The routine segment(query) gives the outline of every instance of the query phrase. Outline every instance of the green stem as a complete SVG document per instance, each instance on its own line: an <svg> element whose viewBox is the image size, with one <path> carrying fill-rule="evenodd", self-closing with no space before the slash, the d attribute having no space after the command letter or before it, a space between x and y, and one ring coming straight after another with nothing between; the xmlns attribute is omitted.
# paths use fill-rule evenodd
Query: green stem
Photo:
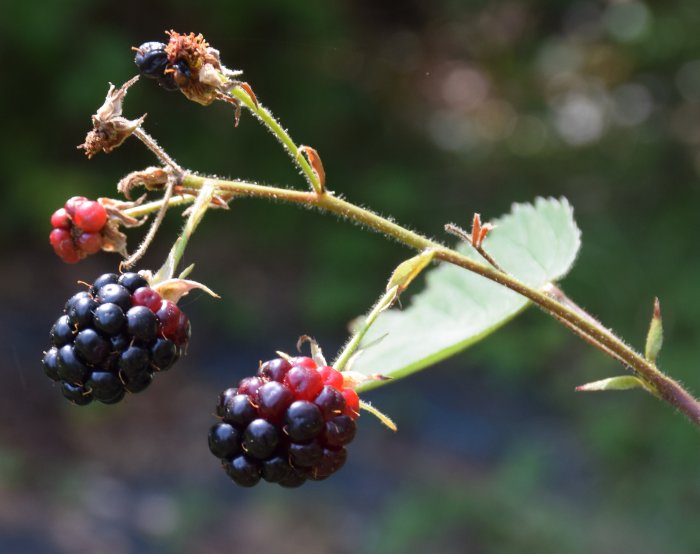
<svg viewBox="0 0 700 554"><path fill-rule="evenodd" d="M381 312L391 307L397 298L398 294L398 286L393 286L378 300L353 336L346 344L342 351L331 366L339 371L343 371L346 365L359 346L362 340L373 324Z"/></svg>
<svg viewBox="0 0 700 554"><path fill-rule="evenodd" d="M260 104L253 101L247 92L240 87L236 87L229 94L238 100L258 118L279 141L288 153L296 165L300 168L312 190L317 194L323 194L323 187L319 180L319 178L300 151L298 147L287 132L267 109Z"/></svg>
<svg viewBox="0 0 700 554"><path fill-rule="evenodd" d="M139 218L154 212L158 212L163 204L163 199L157 200L142 204L123 210L124 214L135 218ZM196 197L192 195L187 194L171 197L167 203L169 209L191 203L195 201Z"/></svg>
<svg viewBox="0 0 700 554"><path fill-rule="evenodd" d="M432 247L435 258L467 269L522 295L559 320L567 323L567 327L576 331L579 336L586 336L589 342L614 359L628 365L636 375L645 381L665 401L674 406L700 428L700 403L678 383L661 372L651 363L603 326L599 324L573 303L563 304L541 291L528 286L513 277L490 266L469 258L437 242L405 228L370 211L336 197L330 191L322 195L281 188L265 186L243 181L229 181L204 177L185 173L182 184L197 189L208 183L219 191L235 195L271 199L312 206L368 227L419 251Z"/></svg>
<svg viewBox="0 0 700 554"><path fill-rule="evenodd" d="M151 285L157 284L166 280L174 277L176 269L183 255L188 242L209 207L214 196L217 190L216 186L209 180L203 178L198 187L200 190L181 234L175 242L169 253L165 263L154 276Z"/></svg>

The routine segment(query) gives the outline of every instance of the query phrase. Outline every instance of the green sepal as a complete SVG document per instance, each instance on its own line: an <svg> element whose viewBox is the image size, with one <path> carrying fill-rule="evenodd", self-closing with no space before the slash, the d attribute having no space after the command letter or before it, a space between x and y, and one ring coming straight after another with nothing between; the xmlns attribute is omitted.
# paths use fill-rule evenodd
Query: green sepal
<svg viewBox="0 0 700 554"><path fill-rule="evenodd" d="M658 355L662 347L663 341L663 327L660 309L660 303L658 298L655 298L653 313L646 340L645 351L645 357L650 363L655 363Z"/></svg>
<svg viewBox="0 0 700 554"><path fill-rule="evenodd" d="M634 376L625 375L608 378L578 386L575 390L579 392L595 392L613 390L627 390L637 388L648 390L648 388L642 380Z"/></svg>

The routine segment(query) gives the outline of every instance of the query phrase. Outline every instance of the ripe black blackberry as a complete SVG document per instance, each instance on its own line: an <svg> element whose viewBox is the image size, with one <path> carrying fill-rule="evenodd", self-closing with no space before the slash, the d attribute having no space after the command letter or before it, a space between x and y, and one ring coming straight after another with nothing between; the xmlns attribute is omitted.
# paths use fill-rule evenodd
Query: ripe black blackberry
<svg viewBox="0 0 700 554"><path fill-rule="evenodd" d="M356 429L355 421L359 414L359 399L353 389L343 387L343 375L328 366L319 367L311 358L299 357L288 360L280 358L262 364L257 375L243 379L236 388L230 388L220 394L215 413L222 420L211 427L208 438L210 451L221 460L223 469L236 484L246 487L255 486L261 479L287 487L298 487L308 480L323 480L344 466L347 456L346 446L353 440Z"/></svg>
<svg viewBox="0 0 700 554"><path fill-rule="evenodd" d="M60 382L63 395L74 404L85 405L95 400L108 404L118 403L128 392L135 393L143 391L151 382L155 372L168 370L178 360L185 350L190 336L190 326L188 318L173 301L162 299L157 291L151 288L145 278L137 273L130 272L119 275L110 273L100 275L88 289L77 293L66 302L63 313L54 324L50 333L51 347L44 353L43 364L46 375L54 381Z"/></svg>

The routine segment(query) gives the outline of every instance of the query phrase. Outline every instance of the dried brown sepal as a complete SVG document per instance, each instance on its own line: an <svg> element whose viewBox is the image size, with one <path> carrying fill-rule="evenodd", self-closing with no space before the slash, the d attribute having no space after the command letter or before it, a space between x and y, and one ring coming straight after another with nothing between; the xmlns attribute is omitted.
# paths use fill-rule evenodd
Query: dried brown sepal
<svg viewBox="0 0 700 554"><path fill-rule="evenodd" d="M258 105L259 106L257 98L255 94L250 85L246 82L241 82L239 85L242 90L250 97L257 109Z"/></svg>
<svg viewBox="0 0 700 554"><path fill-rule="evenodd" d="M241 111L241 107L240 103L236 98L231 96L227 93L219 91L217 91L216 98L225 102L233 105L235 110L234 115L234 126L237 127L240 121Z"/></svg>
<svg viewBox="0 0 700 554"><path fill-rule="evenodd" d="M145 195L132 202L126 202L109 198L101 197L96 200L105 207L108 217L107 221L101 232L103 239L102 250L108 252L116 252L126 258L128 256L127 247L127 237L120 229L121 226L131 228L141 226L147 220L147 216L139 219L133 217L125 213L125 210L132 208L142 203L145 198Z"/></svg>
<svg viewBox="0 0 700 554"><path fill-rule="evenodd" d="M299 152L305 155L318 179L321 187L321 192L325 192L325 185L326 177L324 168L320 156L317 151L312 147L304 145L299 146Z"/></svg>
<svg viewBox="0 0 700 554"><path fill-rule="evenodd" d="M125 213L125 210L141 205L147 196L143 195L134 201L126 202L110 198L98 198L97 201L101 203L106 209L108 217L108 221L113 221L120 225L131 228L141 226L147 220L147 216L139 219Z"/></svg>
<svg viewBox="0 0 700 554"><path fill-rule="evenodd" d="M149 167L144 170L131 172L119 181L116 189L127 198L131 198L131 191L136 188L143 187L147 190L151 191L164 189L167 184L170 177L169 173L161 167Z"/></svg>
<svg viewBox="0 0 700 554"><path fill-rule="evenodd" d="M120 231L118 220L109 219L102 230L103 243L102 241L102 250L109 252L116 252L124 257L128 257L127 248L127 238L125 234Z"/></svg>
<svg viewBox="0 0 700 554"><path fill-rule="evenodd" d="M122 116L122 106L124 98L129 88L139 79L137 75L117 89L111 83L104 103L92 117L93 129L86 135L85 142L77 147L80 149L84 149L88 159L100 152L108 153L121 145L142 123L145 118L146 114L135 120L128 120Z"/></svg>
<svg viewBox="0 0 700 554"><path fill-rule="evenodd" d="M184 34L172 30L165 33L170 37L165 50L168 57L168 68L166 72L172 73L174 81L187 98L202 105L207 106L217 99L224 100L221 93L226 93L239 83L233 78L242 72L231 70L221 64L219 51L209 46L202 34L195 35L194 33ZM182 73L178 67L180 62L184 62L189 70L189 76Z"/></svg>

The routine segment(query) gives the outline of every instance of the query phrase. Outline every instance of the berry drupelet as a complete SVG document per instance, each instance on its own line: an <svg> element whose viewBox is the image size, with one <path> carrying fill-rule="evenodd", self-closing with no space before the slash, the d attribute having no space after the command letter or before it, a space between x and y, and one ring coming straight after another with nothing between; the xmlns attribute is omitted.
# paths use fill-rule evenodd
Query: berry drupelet
<svg viewBox="0 0 700 554"><path fill-rule="evenodd" d="M210 429L208 441L211 452L222 461L223 469L236 484L245 487L255 486L261 479L287 487L298 487L308 480L323 480L342 467L347 457L346 446L353 440L356 429L355 421L359 414L359 398L352 388L343 388L343 375L329 366L317 366L313 359L305 357L287 359L279 358L262 363L257 375L244 378L237 388L226 389L218 398L216 414L221 420Z"/></svg>
<svg viewBox="0 0 700 554"><path fill-rule="evenodd" d="M77 293L66 302L63 313L55 322L50 333L51 347L44 353L43 364L46 375L60 384L64 396L74 404L84 405L96 400L109 404L118 403L127 392L136 393L145 389L151 382L156 372L168 370L185 351L190 335L190 325L187 317L174 302L162 298L140 274L130 272L119 275L111 273L103 274L86 290Z"/></svg>

